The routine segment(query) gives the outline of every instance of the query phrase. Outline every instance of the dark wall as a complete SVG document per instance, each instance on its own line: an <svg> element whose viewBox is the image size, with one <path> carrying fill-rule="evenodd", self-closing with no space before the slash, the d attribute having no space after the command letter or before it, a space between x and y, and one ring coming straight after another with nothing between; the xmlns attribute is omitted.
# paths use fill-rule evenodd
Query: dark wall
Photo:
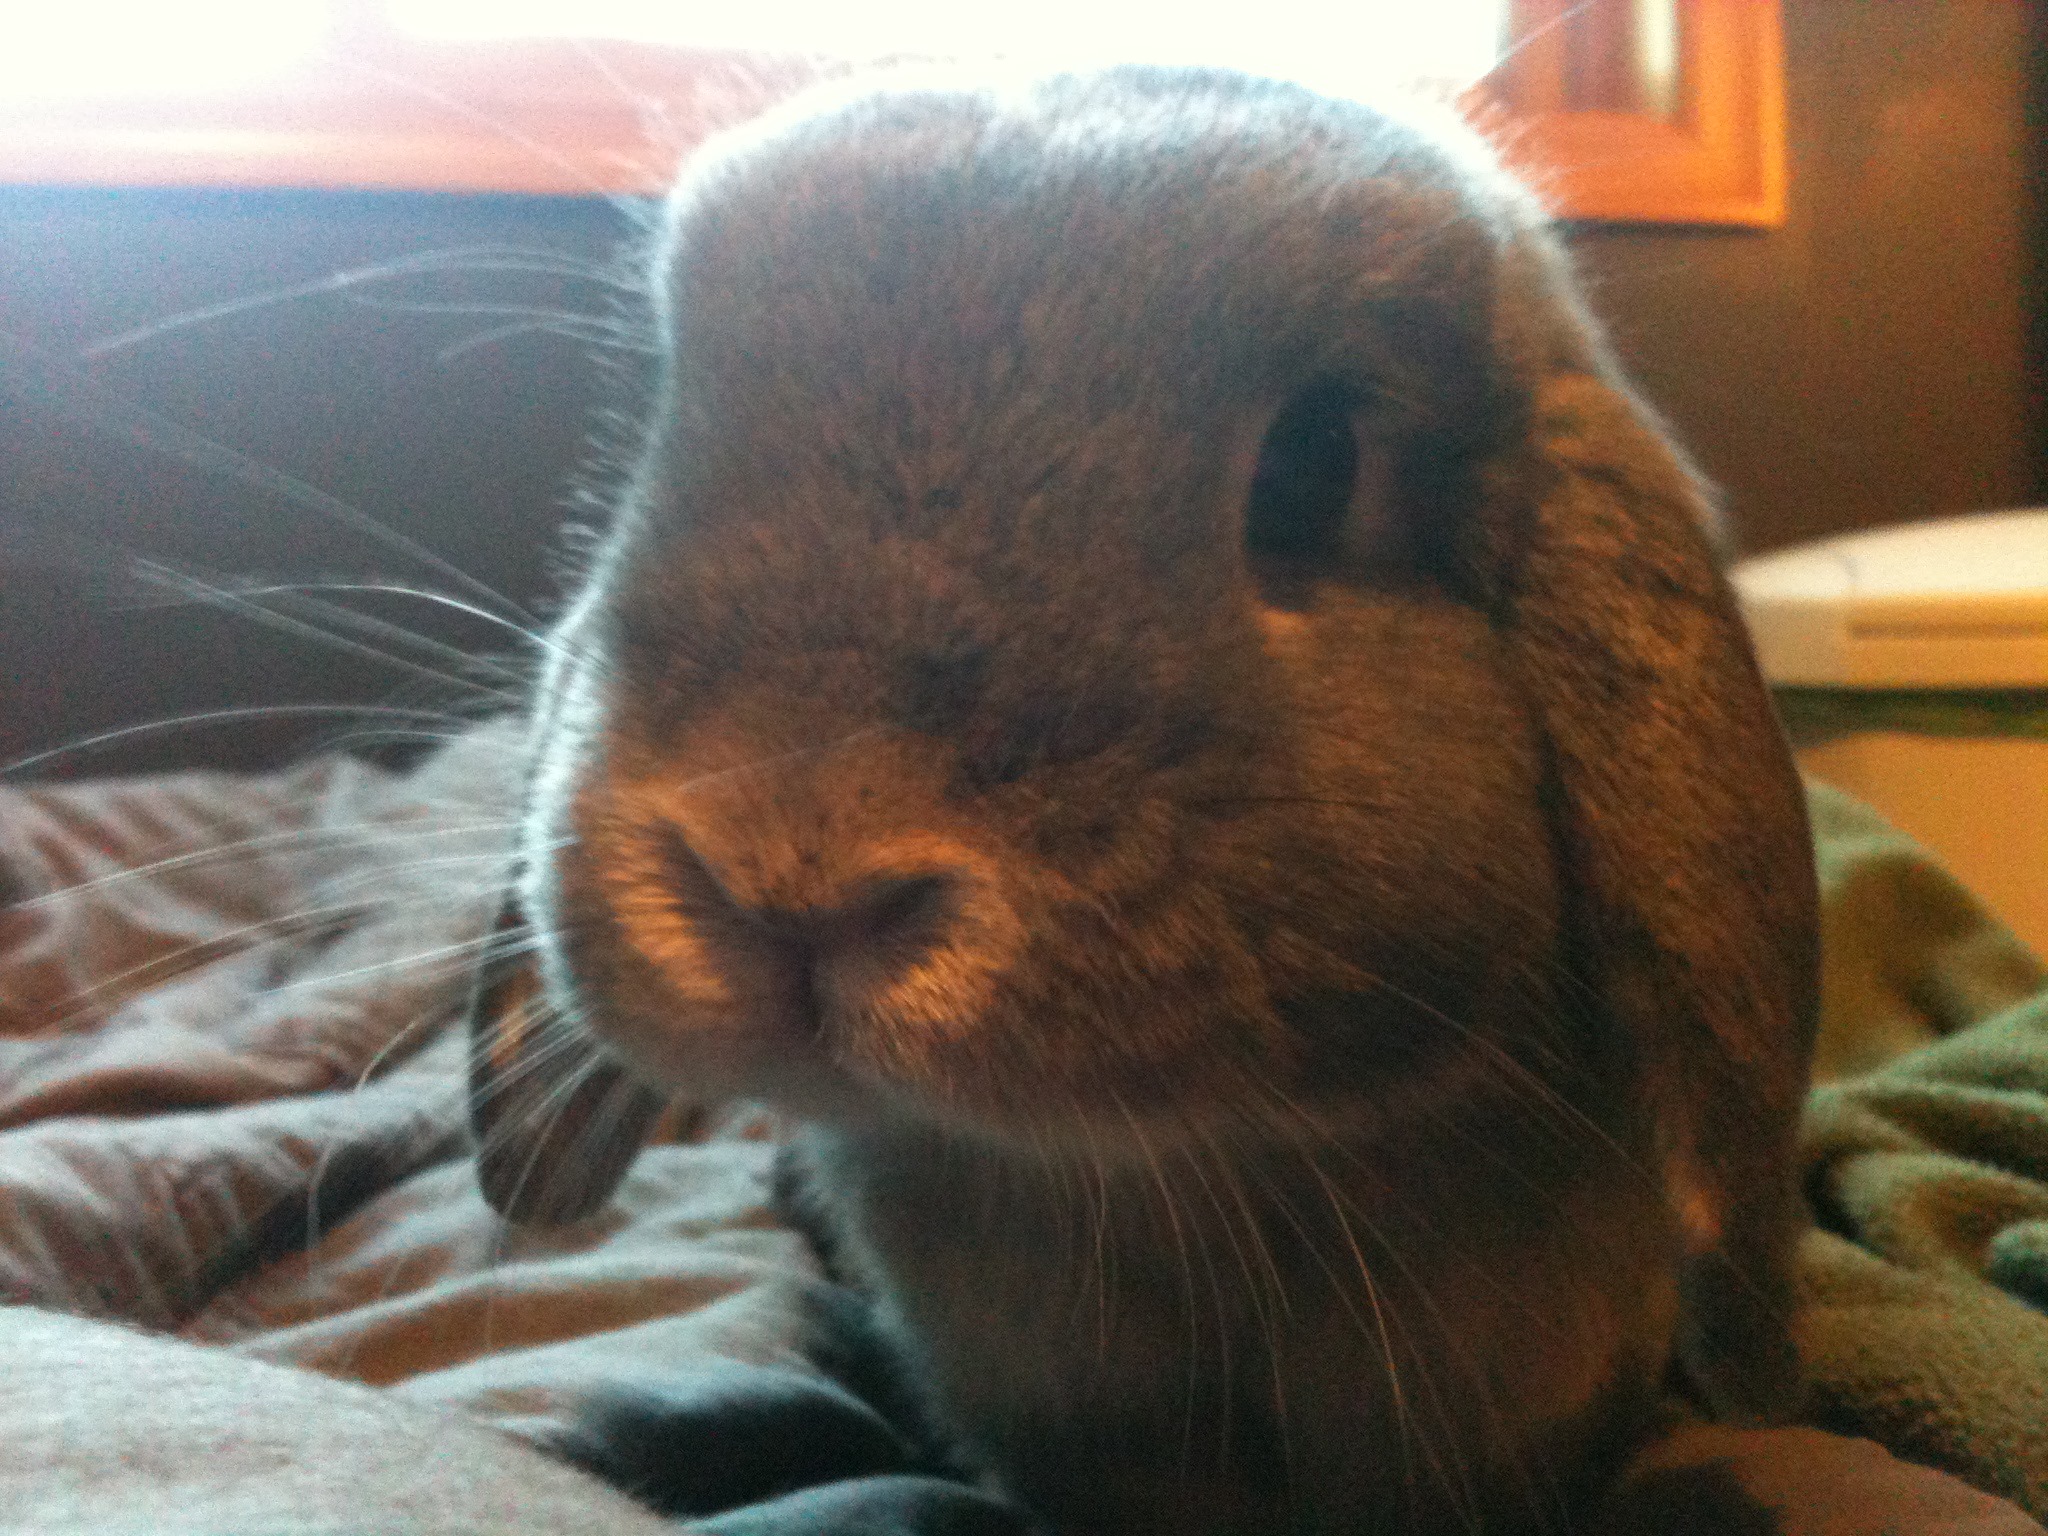
<svg viewBox="0 0 2048 1536"><path fill-rule="evenodd" d="M1914 0L1904 4L1790 0L1785 6L1790 209L1785 227L1768 233L1609 229L1580 232L1574 244L1628 363L1725 491L1747 548L1773 547L1856 527L2048 499L2048 453L2041 436L2039 296L2041 222L2030 185L2044 148L2038 115L2040 7L1995 0Z"/></svg>
<svg viewBox="0 0 2048 1536"><path fill-rule="evenodd" d="M515 329L521 316L475 312L478 305L603 315L602 283L455 261L416 275L233 308L261 295L307 289L338 271L445 251L517 246L543 265L601 262L630 231L617 211L595 201L409 196L0 191L0 764L94 731L265 700L317 704L358 697L432 703L461 688L202 604L166 605L166 592L129 577L137 557L195 572L390 578L449 588L448 577L336 520L178 455L203 436L336 497L528 604L554 590L546 565L614 369L586 338ZM2026 175L2028 14L2005 0L1787 1L1792 218L1771 234L1654 230L1580 231L1575 245L1627 358L1729 495L1750 547L1766 547L1842 528L2047 497L2038 398L2029 406L2030 220ZM121 752L74 755L45 771L270 758L336 722L297 716L129 739ZM496 635L419 605L379 609L474 650ZM217 305L230 312L92 355L106 337Z"/></svg>
<svg viewBox="0 0 2048 1536"><path fill-rule="evenodd" d="M602 407L627 395L635 360L584 331L617 315L620 296L594 274L628 245L632 224L609 204L564 199L0 190L0 764L87 733L264 701L307 705L364 697L427 705L469 692L421 675L446 660L418 647L394 647L415 664L405 667L197 601L133 576L138 562L158 562L203 579L246 575L414 583L474 598L445 570L365 531L357 512L426 547L451 567L529 608L557 591L558 529L593 455ZM180 760L265 760L345 722L303 714L181 728L46 766L51 773ZM422 602L354 598L378 617L428 631L465 650L508 646L508 632ZM420 267L335 288L333 274L394 261ZM177 317L187 321L100 352L106 340ZM530 328L555 317L577 334ZM389 653L389 636L361 637Z"/></svg>

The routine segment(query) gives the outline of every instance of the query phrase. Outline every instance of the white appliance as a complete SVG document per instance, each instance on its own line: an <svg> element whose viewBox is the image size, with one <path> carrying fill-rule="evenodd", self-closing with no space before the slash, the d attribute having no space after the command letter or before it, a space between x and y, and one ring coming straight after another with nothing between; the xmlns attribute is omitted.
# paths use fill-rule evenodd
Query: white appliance
<svg viewBox="0 0 2048 1536"><path fill-rule="evenodd" d="M1732 573L1765 673L1774 686L1798 690L1784 699L1802 767L1870 804L1932 851L2039 953L2048 956L2048 508L1965 516L1847 535L1744 561Z"/></svg>

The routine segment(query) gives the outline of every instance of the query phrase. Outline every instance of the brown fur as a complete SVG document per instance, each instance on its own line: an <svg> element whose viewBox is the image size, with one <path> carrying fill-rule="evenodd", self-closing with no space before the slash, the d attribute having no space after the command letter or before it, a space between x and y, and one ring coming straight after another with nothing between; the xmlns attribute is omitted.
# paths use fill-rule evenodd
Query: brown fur
<svg viewBox="0 0 2048 1536"><path fill-rule="evenodd" d="M525 900L572 1062L617 1058L664 1092L765 1097L793 1114L806 1203L973 1455L1059 1530L1231 1532L1558 1528L1648 1425L1674 1360L1698 1396L1729 1416L1769 1415L1792 1390L1782 1274L1797 1217L1786 1145L1803 1078L1813 983L1812 876L1797 785L1708 541L1697 483L1613 374L1533 208L1469 141L1287 87L1214 73L1125 70L1016 90L914 85L802 104L700 159L673 200L662 282L669 367L637 484L569 617L543 697ZM505 1052L480 1080L500 1203L519 1209L529 1148L492 1100ZM1340 527L1316 526L1317 485L1351 486Z"/></svg>

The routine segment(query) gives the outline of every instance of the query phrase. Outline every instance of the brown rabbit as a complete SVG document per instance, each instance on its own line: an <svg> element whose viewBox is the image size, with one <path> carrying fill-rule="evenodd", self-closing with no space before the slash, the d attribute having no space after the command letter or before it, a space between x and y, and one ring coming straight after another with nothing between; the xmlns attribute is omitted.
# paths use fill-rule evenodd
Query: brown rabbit
<svg viewBox="0 0 2048 1536"><path fill-rule="evenodd" d="M789 1115L799 1202L973 1464L1059 1532L1412 1532L1565 1529L1677 1387L1724 1417L1770 1417L1795 1389L1784 1276L1799 1213L1788 1150L1809 1045L1815 929L1807 828L1787 754L1705 533L1702 491L1590 331L1539 212L1466 136L1224 72L1129 68L1020 86L909 84L806 101L701 155L672 201L658 292L667 368L632 491L565 620L541 692L521 903L536 932L547 1028L486 1009L476 1070L486 1189L505 1211L560 1218L603 1200L659 1096L764 1099Z"/></svg>

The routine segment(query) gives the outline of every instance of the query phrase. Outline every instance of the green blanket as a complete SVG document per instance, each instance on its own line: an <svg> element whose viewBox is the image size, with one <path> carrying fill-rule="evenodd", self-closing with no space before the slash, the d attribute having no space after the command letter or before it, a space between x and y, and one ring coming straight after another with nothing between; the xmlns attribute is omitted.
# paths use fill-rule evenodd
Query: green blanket
<svg viewBox="0 0 2048 1536"><path fill-rule="evenodd" d="M1825 969L1818 1074L1805 1125L1807 1185L1818 1221L1801 1254L1801 1345L1812 1381L1807 1416L1818 1427L1872 1437L1908 1459L1947 1469L2044 1517L2048 1504L2048 969L1969 897L1928 854L1862 807L1822 785L1810 791L1823 893Z"/></svg>

